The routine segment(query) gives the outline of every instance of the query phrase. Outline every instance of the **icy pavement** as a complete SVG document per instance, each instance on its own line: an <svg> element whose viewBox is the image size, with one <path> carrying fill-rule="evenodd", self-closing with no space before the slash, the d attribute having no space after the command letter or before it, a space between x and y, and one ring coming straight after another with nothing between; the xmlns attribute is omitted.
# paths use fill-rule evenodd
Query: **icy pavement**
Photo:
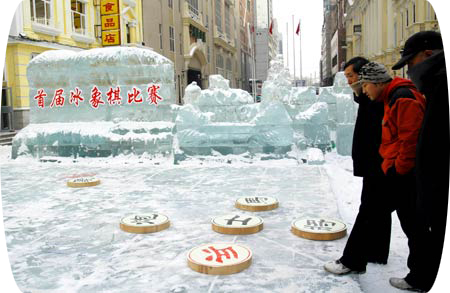
<svg viewBox="0 0 450 293"><path fill-rule="evenodd" d="M269 161L252 164L159 166L132 164L105 165L88 163L36 163L26 160L5 163L1 170L4 222L9 255L15 280L22 291L34 292L44 290L59 292L326 292L362 292L356 276L335 277L323 271L322 264L340 253L347 238L334 241L315 241L299 238L290 232L291 221L297 218L314 217L340 218L324 166L299 165L295 160ZM253 252L253 262L250 268L234 275L214 276L197 273L187 266L186 255L191 248L210 242L233 242L247 245ZM272 211L255 213L264 219L264 229L256 234L239 236L218 234L211 229L210 218L236 211L233 204L237 198L250 195L268 195L279 199L281 207ZM122 232L119 227L120 218L130 213L158 212L169 216L172 224L169 229L153 234L139 235ZM88 188L67 188L65 176L93 171L103 181L100 185Z"/></svg>
<svg viewBox="0 0 450 293"><path fill-rule="evenodd" d="M325 165L309 165L300 163L302 155L294 156L299 160L291 159L263 161L243 156L221 156L184 162L177 166L163 160L156 162L147 158L117 157L112 160L88 159L74 163L70 160L59 163L39 163L35 159L23 158L10 160L11 147L0 147L2 202L7 245L13 273L17 284L23 292L280 292L333 292L402 293L388 284L389 277L406 275L407 241L400 227L396 214L392 214L393 224L389 262L386 266L368 264L366 274L354 276L334 276L324 272L323 263L340 257L348 237L334 241L315 241L299 238L290 232L291 221L298 218L320 216L341 219L351 229L360 204L361 178L352 176L352 158L327 152ZM241 243L253 250L253 263L249 268L235 275L214 276L197 273L187 266L186 255L191 248L213 241ZM264 219L264 229L256 234L243 236L221 235L211 229L210 218L232 212L251 213L234 209L234 199L250 195L269 195L280 199L280 207L274 211L254 213ZM169 229L154 234L138 235L122 232L119 227L120 218L129 214L154 211L168 215L171 221ZM76 189L68 188L65 184L67 176L94 171L103 183L95 187ZM445 270L441 268L438 288L430 292L446 292ZM444 268L448 268L448 262L445 257Z"/></svg>

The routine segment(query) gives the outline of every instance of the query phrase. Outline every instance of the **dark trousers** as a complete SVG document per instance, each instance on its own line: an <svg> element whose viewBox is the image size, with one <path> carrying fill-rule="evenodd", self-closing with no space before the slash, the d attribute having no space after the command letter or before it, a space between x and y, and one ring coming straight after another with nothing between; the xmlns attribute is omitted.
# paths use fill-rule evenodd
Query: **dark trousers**
<svg viewBox="0 0 450 293"><path fill-rule="evenodd" d="M389 200L389 196L386 192L386 187L388 181L386 176L367 176L363 178L363 183L361 195L361 204L354 225L347 242L342 256L340 260L345 266L355 270L362 271L366 269L367 262L383 263L387 263L389 252L391 229L391 219L392 207L388 204Z"/></svg>
<svg viewBox="0 0 450 293"><path fill-rule="evenodd" d="M408 239L409 254L407 264L410 271L405 278L408 283L414 287L420 289L427 291L431 288L433 277L433 270L430 270L431 260L430 255L432 247L430 241L432 235L429 229L423 222L418 219L416 206L417 190L415 183L415 176L411 173L406 175L399 175L388 177L389 192L392 200L394 210L396 210L402 228Z"/></svg>

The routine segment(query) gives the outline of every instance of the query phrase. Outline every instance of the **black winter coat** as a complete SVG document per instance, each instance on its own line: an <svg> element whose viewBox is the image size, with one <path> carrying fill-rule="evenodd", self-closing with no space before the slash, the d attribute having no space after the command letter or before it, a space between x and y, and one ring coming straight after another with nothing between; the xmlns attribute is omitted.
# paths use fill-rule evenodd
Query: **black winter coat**
<svg viewBox="0 0 450 293"><path fill-rule="evenodd" d="M449 152L450 148L449 141L449 109L447 76L446 72L444 52L443 51L428 58L424 61L412 67L408 72L411 79L417 87L424 95L427 101L424 119L418 141L416 161L416 172L418 187L418 204L419 210L429 225L437 224L438 225L443 224L445 228L445 222L447 211L449 184Z"/></svg>
<svg viewBox="0 0 450 293"><path fill-rule="evenodd" d="M381 142L381 130L382 120L384 113L384 106L382 102L372 102L365 94L361 94L358 96L354 95L355 102L359 104L357 116L355 124L352 147L353 171L355 176L363 177L370 176L382 176L384 175L381 168L382 159L379 153L379 149Z"/></svg>

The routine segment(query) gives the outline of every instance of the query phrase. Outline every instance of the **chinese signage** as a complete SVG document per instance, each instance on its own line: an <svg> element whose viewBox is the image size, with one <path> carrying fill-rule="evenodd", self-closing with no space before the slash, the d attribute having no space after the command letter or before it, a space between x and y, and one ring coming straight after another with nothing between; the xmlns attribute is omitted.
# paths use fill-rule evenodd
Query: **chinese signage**
<svg viewBox="0 0 450 293"><path fill-rule="evenodd" d="M298 230L316 233L333 233L340 232L346 230L346 226L345 224L335 220L323 219L305 219L294 221L293 224L294 228L298 229Z"/></svg>
<svg viewBox="0 0 450 293"><path fill-rule="evenodd" d="M133 86L131 90L126 92L126 98L121 97L121 90L120 86L114 87L109 87L105 94L96 86L93 87L87 97L83 95L83 91L77 87L69 93L65 93L63 88L59 88L54 91L53 95L46 93L44 89L38 89L36 94L33 98L36 102L38 108L43 109L46 107L45 99L52 98L49 108L64 107L67 103L79 107L81 103L89 103L93 109L97 109L103 105L108 105L112 106L116 105L135 104L143 104L144 102L148 102L148 104L158 105L158 103L164 99L159 94L160 85L154 84L149 84L146 90L142 91L139 87Z"/></svg>
<svg viewBox="0 0 450 293"><path fill-rule="evenodd" d="M109 46L120 45L121 41L120 40L120 17L119 0L101 0L101 17L102 39L102 46Z"/></svg>
<svg viewBox="0 0 450 293"><path fill-rule="evenodd" d="M241 245L228 243L211 243L213 244L208 244L197 247L191 250L188 255L188 260L196 264L201 265L216 267L234 265L240 264L247 261L251 259L252 255L251 251L246 247Z"/></svg>

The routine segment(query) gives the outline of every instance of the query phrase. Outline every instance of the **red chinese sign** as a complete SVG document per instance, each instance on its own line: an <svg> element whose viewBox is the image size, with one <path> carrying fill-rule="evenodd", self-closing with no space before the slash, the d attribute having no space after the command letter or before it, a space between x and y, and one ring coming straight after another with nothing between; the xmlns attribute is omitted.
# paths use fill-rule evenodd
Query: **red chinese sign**
<svg viewBox="0 0 450 293"><path fill-rule="evenodd" d="M116 88L110 87L106 94L106 100L108 104L112 106L117 105L122 105L121 89L118 85ZM103 94L96 85L94 86L91 91L89 102L92 108L97 109L101 105L106 103L102 100ZM150 105L153 104L158 105L158 101L162 101L164 99L159 95L158 91L161 87L158 85L150 84L147 88L148 95L147 99ZM127 92L127 104L138 103L143 103L142 90L133 86L132 90ZM57 107L63 107L65 103L64 90L65 89L59 88L55 90L50 107L50 108ZM77 86L74 91L70 91L70 96L69 103L74 104L77 108L85 100L80 89ZM39 89L34 97L36 101L38 108L45 109L45 98L47 94L44 89Z"/></svg>
<svg viewBox="0 0 450 293"><path fill-rule="evenodd" d="M213 254L206 257L205 260L210 261L214 261L219 263L223 263L223 261L222 257L224 257L227 259L231 259L231 255L232 256L236 259L238 259L238 253L230 246L225 248L219 249L214 248L216 247L210 246L206 249L202 249L203 252L210 254Z"/></svg>

